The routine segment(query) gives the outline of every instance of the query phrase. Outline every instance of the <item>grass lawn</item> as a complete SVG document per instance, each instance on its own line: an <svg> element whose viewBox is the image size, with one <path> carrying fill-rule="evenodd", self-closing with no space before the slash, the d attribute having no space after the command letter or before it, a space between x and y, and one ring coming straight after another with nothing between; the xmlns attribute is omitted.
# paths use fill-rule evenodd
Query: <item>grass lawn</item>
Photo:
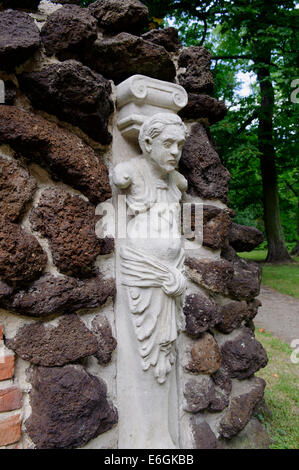
<svg viewBox="0 0 299 470"><path fill-rule="evenodd" d="M293 364L290 360L290 356L293 351L288 344L276 338L270 333L257 329L255 333L257 340L261 342L268 353L269 361L267 366L259 371L256 375L261 377L266 381L267 385L265 391L265 401L271 411L272 417L267 413L257 416L265 425L268 431L272 441L271 448L276 449L299 449L299 364Z"/></svg>
<svg viewBox="0 0 299 470"><path fill-rule="evenodd" d="M261 262L263 270L262 281L262 285L275 289L284 294L290 295L296 298L299 298L299 258L295 258L296 263L279 264L270 264L262 263L265 259L267 254L267 250L255 250L251 252L238 253L241 257L252 260Z"/></svg>

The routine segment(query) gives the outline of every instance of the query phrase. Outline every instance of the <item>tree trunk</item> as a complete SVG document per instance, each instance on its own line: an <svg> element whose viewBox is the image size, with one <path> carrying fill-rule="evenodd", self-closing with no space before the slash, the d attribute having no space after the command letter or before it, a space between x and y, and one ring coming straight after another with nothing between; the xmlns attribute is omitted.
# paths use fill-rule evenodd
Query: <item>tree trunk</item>
<svg viewBox="0 0 299 470"><path fill-rule="evenodd" d="M260 158L263 189L264 219L268 248L267 262L277 262L292 261L288 253L285 243L280 216L279 201L275 160L275 149L273 143L273 122L274 93L270 73L270 69L271 51L264 51L263 55L258 57L255 62L257 70L257 76L261 93L261 106L259 115L258 138L258 146L260 153Z"/></svg>
<svg viewBox="0 0 299 470"><path fill-rule="evenodd" d="M299 256L299 238L295 245L290 254L293 256ZM299 237L299 199L298 201L297 218L297 229L298 239ZM295 194L297 195L296 192Z"/></svg>

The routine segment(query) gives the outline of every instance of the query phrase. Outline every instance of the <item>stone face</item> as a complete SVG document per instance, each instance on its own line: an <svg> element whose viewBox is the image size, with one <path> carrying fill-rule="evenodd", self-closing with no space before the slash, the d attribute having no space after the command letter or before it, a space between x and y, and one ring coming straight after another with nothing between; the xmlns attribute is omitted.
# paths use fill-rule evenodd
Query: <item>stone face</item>
<svg viewBox="0 0 299 470"><path fill-rule="evenodd" d="M90 13L88 9L75 5L66 5L50 15L41 30L41 38L47 54L51 55L55 54L61 60L75 56L81 51L83 52L88 50L97 37L96 19Z"/></svg>
<svg viewBox="0 0 299 470"><path fill-rule="evenodd" d="M186 332L192 336L196 337L210 328L214 327L216 323L220 320L218 310L216 305L214 301L203 295L196 293L186 296L183 311L186 317Z"/></svg>
<svg viewBox="0 0 299 470"><path fill-rule="evenodd" d="M93 3L88 7L91 14L97 19L99 27L104 29L105 31L117 33L120 32L127 32L137 34L141 32L148 23L148 8L143 3L138 0L99 0Z"/></svg>
<svg viewBox="0 0 299 470"><path fill-rule="evenodd" d="M178 113L182 118L191 119L195 119L206 118L209 120L209 124L211 125L221 120L225 117L227 113L227 109L223 101L219 101L214 98L207 95L202 94L188 93L188 104Z"/></svg>
<svg viewBox="0 0 299 470"><path fill-rule="evenodd" d="M192 358L186 367L190 371L196 373L212 374L216 372L219 368L221 364L221 352L219 348L217 343L212 335L208 333L204 333L201 338L196 340L192 349L191 354Z"/></svg>
<svg viewBox="0 0 299 470"><path fill-rule="evenodd" d="M89 54L84 54L82 61L106 77L113 80L117 83L121 82L134 74L140 74L166 81L173 81L175 74L175 67L167 51L163 47L128 33L121 33L114 37L103 39L98 39L94 44Z"/></svg>
<svg viewBox="0 0 299 470"><path fill-rule="evenodd" d="M0 108L0 142L8 144L15 150L30 160L46 167L54 177L79 190L94 203L101 202L112 196L108 176L108 170L96 152L74 134L41 117L12 106L2 106Z"/></svg>
<svg viewBox="0 0 299 470"><path fill-rule="evenodd" d="M15 386L4 389L0 389L0 412L5 412L14 410L19 409L22 407L22 391L17 387Z"/></svg>
<svg viewBox="0 0 299 470"><path fill-rule="evenodd" d="M176 52L180 48L181 44L178 35L178 30L173 27L169 27L162 29L153 29L149 31L142 35L143 39L154 43L163 46L167 51L172 52Z"/></svg>
<svg viewBox="0 0 299 470"><path fill-rule="evenodd" d="M26 13L20 11L6 10L0 14L0 69L3 70L11 71L18 65L25 62L38 48L40 44L40 38L39 31L32 18Z"/></svg>
<svg viewBox="0 0 299 470"><path fill-rule="evenodd" d="M185 384L184 395L186 401L186 405L185 410L189 412L196 413L203 410L207 408L214 397L215 393L215 389L214 384L212 380L209 376L200 376L195 379L191 379Z"/></svg>
<svg viewBox="0 0 299 470"><path fill-rule="evenodd" d="M0 446L4 446L7 445L12 444L20 440L21 436L21 418L20 413L16 415L10 416L0 421Z"/></svg>
<svg viewBox="0 0 299 470"><path fill-rule="evenodd" d="M178 63L179 67L185 67L186 71L178 75L179 84L185 88L189 93L211 93L214 85L213 76L210 70L211 60L211 55L204 47L198 46L192 46L187 48L183 49L179 57Z"/></svg>
<svg viewBox="0 0 299 470"><path fill-rule="evenodd" d="M231 281L233 274L233 269L232 265L228 261L224 260L215 261L208 259L201 258L200 260L193 258L188 257L185 261L185 265L187 266L187 273L190 279L199 285L213 292L217 293L221 293L225 294L227 290L226 288L227 284Z"/></svg>
<svg viewBox="0 0 299 470"><path fill-rule="evenodd" d="M95 356L102 365L106 364L111 361L112 354L115 349L117 345L117 341L112 335L112 330L110 324L108 320L105 316L99 315L93 319L92 324L92 330L93 334L97 337L98 341L98 346Z"/></svg>
<svg viewBox="0 0 299 470"><path fill-rule="evenodd" d="M33 388L30 393L30 401L32 413L25 423L28 434L37 448L70 448L83 446L91 439L108 430L117 422L117 412L107 401L105 383L100 379L88 373L83 369L71 365L57 368L34 367L30 375L30 380Z"/></svg>
<svg viewBox="0 0 299 470"><path fill-rule="evenodd" d="M69 60L59 64L52 64L46 67L39 72L24 73L18 77L20 86L30 99L35 108L44 110L55 115L60 119L71 123L79 127L91 137L95 140L99 141L103 144L107 144L111 142L111 136L108 130L108 119L114 107L109 95L111 92L111 84L101 76L75 60Z"/></svg>
<svg viewBox="0 0 299 470"><path fill-rule="evenodd" d="M35 179L31 177L27 169L14 160L9 160L0 156L0 219L6 219L12 222L16 221L18 218L24 211L26 205L32 198L37 186Z"/></svg>
<svg viewBox="0 0 299 470"><path fill-rule="evenodd" d="M229 233L230 228L232 223L230 215L230 210L220 209L214 206L208 205L203 205L203 245L213 249L218 249L222 247L225 243Z"/></svg>
<svg viewBox="0 0 299 470"><path fill-rule="evenodd" d="M235 435L243 429L249 421L252 415L255 405L260 401L263 396L264 389L266 384L264 380L255 376L248 385L247 390L242 392L238 395L231 398L229 407L225 415L220 422L220 428L219 430L221 435L226 438L230 438Z"/></svg>
<svg viewBox="0 0 299 470"><path fill-rule="evenodd" d="M221 347L222 361L222 365L228 372L232 378L245 379L252 376L256 372L267 365L268 360L266 351L261 344L255 338L252 332L248 328L243 327L235 338L231 340L228 339Z"/></svg>
<svg viewBox="0 0 299 470"><path fill-rule="evenodd" d="M107 299L115 294L115 284L113 279L104 280L100 276L85 280L80 280L68 277L56 277L50 274L46 274L30 286L28 290L21 290L14 295L9 301L3 302L4 307L16 312L34 317L43 317L54 314L75 312L81 309L95 308L105 303Z"/></svg>
<svg viewBox="0 0 299 470"><path fill-rule="evenodd" d="M0 275L3 280L10 281L30 281L35 279L40 276L45 267L47 262L47 258L46 254L38 242L36 238L27 231L16 224L7 221L0 226Z"/></svg>
<svg viewBox="0 0 299 470"><path fill-rule="evenodd" d="M192 126L190 134L184 145L179 167L180 171L188 180L188 192L193 196L199 196L206 199L219 199L225 203L229 202L227 195L230 175L227 169L222 165L218 155L210 142L206 131L200 122Z"/></svg>
<svg viewBox="0 0 299 470"><path fill-rule="evenodd" d="M240 258L233 263L234 273L232 278L227 285L229 294L234 298L240 300L244 299L246 300L250 300L259 295L260 289L262 271L260 266L257 264Z"/></svg>
<svg viewBox="0 0 299 470"><path fill-rule="evenodd" d="M38 206L32 209L29 219L33 229L37 231L44 237L48 238L53 259L54 264L58 267L60 271L68 275L82 275L90 273L94 269L93 264L96 258L101 252L101 240L96 237L95 230L95 225L97 221L95 214L94 206L82 199L81 197L72 195L63 190L54 189L50 188L45 190L41 195Z"/></svg>
<svg viewBox="0 0 299 470"><path fill-rule="evenodd" d="M243 226L235 223L233 223L229 235L229 242L232 247L237 251L251 251L263 242L265 236L259 230L254 227Z"/></svg>
<svg viewBox="0 0 299 470"><path fill-rule="evenodd" d="M77 361L82 358L92 355L98 351L98 342L96 338L88 328L84 324L77 315L72 314L63 317L59 320L59 324L55 327L39 322L22 326L18 331L14 338L6 340L7 347L13 350L23 359L33 364L49 367L60 366Z"/></svg>
<svg viewBox="0 0 299 470"><path fill-rule="evenodd" d="M221 307L220 314L222 318L221 322L217 323L217 329L224 333L230 333L235 329L239 327L244 319L249 317L248 307L246 301L237 302L239 301L231 301Z"/></svg>
<svg viewBox="0 0 299 470"><path fill-rule="evenodd" d="M216 437L209 425L205 420L198 421L198 417L191 417L191 423L192 431L194 439L194 449L217 449L218 446Z"/></svg>

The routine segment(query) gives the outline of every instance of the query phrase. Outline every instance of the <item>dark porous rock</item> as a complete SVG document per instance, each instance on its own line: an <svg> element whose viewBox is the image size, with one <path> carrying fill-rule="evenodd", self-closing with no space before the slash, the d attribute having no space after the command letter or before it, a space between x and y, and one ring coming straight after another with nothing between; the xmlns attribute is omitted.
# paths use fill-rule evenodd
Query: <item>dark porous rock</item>
<svg viewBox="0 0 299 470"><path fill-rule="evenodd" d="M250 300L259 295L261 281L262 271L260 266L254 262L239 258L237 262L236 260L233 264L234 273L232 279L228 282L227 286L228 290L230 296L238 300Z"/></svg>
<svg viewBox="0 0 299 470"><path fill-rule="evenodd" d="M52 3L58 3L63 5L67 4L80 5L82 1L83 0L51 0Z"/></svg>
<svg viewBox="0 0 299 470"><path fill-rule="evenodd" d="M215 206L207 205L203 205L203 245L213 249L217 249L221 248L225 243L227 239L232 222L229 209L221 209Z"/></svg>
<svg viewBox="0 0 299 470"><path fill-rule="evenodd" d="M172 81L175 76L175 67L168 52L163 47L128 33L121 33L116 36L111 38L99 39L93 45L89 53L85 53L82 57L82 61L106 77L113 80L117 83L121 82L134 74L140 74L166 81Z"/></svg>
<svg viewBox="0 0 299 470"><path fill-rule="evenodd" d="M117 33L122 32L127 32L135 34L141 33L148 23L148 9L143 3L138 0L97 0L88 7L90 12L98 21L99 27L104 29L104 31Z"/></svg>
<svg viewBox="0 0 299 470"><path fill-rule="evenodd" d="M208 423L204 420L199 419L198 416L192 416L191 421L191 426L192 432L194 439L194 449L218 449L218 443L215 435L211 429Z"/></svg>
<svg viewBox="0 0 299 470"><path fill-rule="evenodd" d="M186 367L190 372L197 373L212 374L216 372L219 368L221 364L221 352L217 343L212 335L208 333L203 333L202 337L195 341L191 353L192 358Z"/></svg>
<svg viewBox="0 0 299 470"><path fill-rule="evenodd" d="M26 13L20 11L6 10L0 14L0 70L12 71L16 66L25 62L39 48L40 42L40 36L39 31L32 18Z"/></svg>
<svg viewBox="0 0 299 470"><path fill-rule="evenodd" d="M229 403L229 399L232 388L232 381L228 374L226 370L220 367L215 373L211 375L215 385L215 396L211 402L209 407L209 411L221 411L227 407Z"/></svg>
<svg viewBox="0 0 299 470"><path fill-rule="evenodd" d="M185 67L186 71L183 73L178 75L179 84L185 88L189 93L212 93L214 84L213 76L210 70L211 60L211 55L203 46L192 46L187 48L183 49L179 57L178 63L179 67Z"/></svg>
<svg viewBox="0 0 299 470"><path fill-rule="evenodd" d="M54 177L79 190L88 197L91 202L96 204L111 197L111 190L106 166L95 151L74 134L41 117L12 106L0 105L0 143L8 144L14 149L29 160L46 167Z"/></svg>
<svg viewBox="0 0 299 470"><path fill-rule="evenodd" d="M250 227L237 224L233 222L229 235L229 243L235 250L240 252L245 251L251 251L259 245L264 241L264 237L263 233L254 227Z"/></svg>
<svg viewBox="0 0 299 470"><path fill-rule="evenodd" d="M220 312L222 320L217 325L217 329L223 333L229 333L240 326L243 320L248 318L249 313L248 312L248 307L246 301L233 301L233 300L220 307L221 308Z"/></svg>
<svg viewBox="0 0 299 470"><path fill-rule="evenodd" d="M149 31L142 35L142 38L146 40L162 46L169 52L175 52L181 47L181 43L178 36L178 30L173 27L170 27L162 29L153 29Z"/></svg>
<svg viewBox="0 0 299 470"><path fill-rule="evenodd" d="M190 134L184 145L179 167L181 172L186 178L188 182L188 192L193 196L199 196L205 199L219 199L225 203L228 203L228 188L230 177L228 170L222 165L219 157L212 145L205 129L199 122L192 126Z"/></svg>
<svg viewBox="0 0 299 470"><path fill-rule="evenodd" d="M0 4L0 6L2 2L4 8L7 9L12 9L31 10L36 10L40 2L40 0L3 0Z"/></svg>
<svg viewBox="0 0 299 470"><path fill-rule="evenodd" d="M254 319L258 312L258 308L262 305L262 302L258 299L254 299L252 300L247 302L248 311L246 320L248 321Z"/></svg>
<svg viewBox="0 0 299 470"><path fill-rule="evenodd" d="M213 300L203 295L198 293L194 293L187 296L186 295L183 311L186 317L186 332L190 335L196 337L210 328L214 327L216 323L218 323L220 319L217 307Z"/></svg>
<svg viewBox="0 0 299 470"><path fill-rule="evenodd" d="M0 301L2 301L11 295L13 291L13 287L9 285L2 281L0 281Z"/></svg>
<svg viewBox="0 0 299 470"><path fill-rule="evenodd" d="M226 286L231 280L234 272L231 263L225 260L215 260L201 258L200 260L193 258L188 257L185 261L187 274L192 281L205 288L213 292L225 294L227 291Z"/></svg>
<svg viewBox="0 0 299 470"><path fill-rule="evenodd" d="M208 118L210 125L214 124L221 120L225 117L227 113L227 109L223 101L219 101L214 98L207 95L202 94L188 93L188 103L178 114L183 118L189 119L193 119Z"/></svg>
<svg viewBox="0 0 299 470"><path fill-rule="evenodd" d="M4 82L5 90L5 100L4 104L9 105L13 105L15 101L16 95L16 87L14 83L10 80L8 80Z"/></svg>
<svg viewBox="0 0 299 470"><path fill-rule="evenodd" d="M266 383L262 378L254 377L246 383L246 387L240 387L239 393L236 393L232 398L231 396L230 404L227 411L221 421L219 429L220 435L229 439L237 434L244 428L251 418L255 405L260 401L263 396L264 390Z"/></svg>
<svg viewBox="0 0 299 470"><path fill-rule="evenodd" d="M112 330L109 322L106 317L101 315L97 315L92 322L92 331L98 340L98 346L95 356L98 360L100 364L105 365L111 361L112 353L116 349L117 343L116 339L112 335Z"/></svg>
<svg viewBox="0 0 299 470"><path fill-rule="evenodd" d="M40 276L47 263L47 258L46 254L34 236L26 230L16 224L5 221L5 223L0 224L0 277L5 281L30 281L35 279Z"/></svg>
<svg viewBox="0 0 299 470"><path fill-rule="evenodd" d="M49 240L50 247L54 263L62 273L69 275L86 275L94 270L94 262L96 258L101 252L101 240L96 237L95 230L95 226L98 218L95 214L95 209L93 205L76 195L72 195L64 190L49 188L44 191L41 196L37 207L33 208L30 214L29 219L33 229Z"/></svg>
<svg viewBox="0 0 299 470"><path fill-rule="evenodd" d="M215 389L213 381L209 376L203 376L205 375L188 380L185 385L184 392L183 392L186 404L184 410L192 413L196 413L205 409L207 409L210 403L213 399L215 394Z"/></svg>
<svg viewBox="0 0 299 470"><path fill-rule="evenodd" d="M42 71L25 73L18 77L20 87L27 95L35 108L43 110L55 115L60 119L66 121L79 127L91 137L103 144L109 144L111 141L111 136L108 130L108 119L114 108L113 103L109 95L111 92L111 87L110 82L105 79L77 61L69 60L58 64L52 64L42 69Z"/></svg>
<svg viewBox="0 0 299 470"><path fill-rule="evenodd" d="M107 391L104 381L88 373L78 366L66 365L68 366L48 368L35 366L31 371L29 379L32 385L32 389L30 393L30 401L32 413L25 423L26 429L37 449L72 448L82 446L95 437L109 430L118 420L116 409L107 401Z"/></svg>
<svg viewBox="0 0 299 470"><path fill-rule="evenodd" d="M222 365L227 371L232 378L245 379L251 376L261 368L265 367L268 361L267 354L263 346L255 338L253 333L247 328L243 327L234 338L223 343L221 347L222 361Z"/></svg>
<svg viewBox="0 0 299 470"><path fill-rule="evenodd" d="M7 159L0 156L0 220L4 221L6 219L12 222L17 220L20 215L24 212L27 203L32 200L32 198L37 188L36 180L32 177L31 177L27 169L14 160Z"/></svg>
<svg viewBox="0 0 299 470"><path fill-rule="evenodd" d="M82 309L88 309L95 308L104 304L109 297L113 297L115 293L115 284L113 279L104 280L101 276L85 280L79 280L74 278L58 276L58 277L48 274L46 274L34 283L26 290L19 290L4 306L9 309L18 313L34 317L45 317L49 315L60 313L68 313L75 312Z"/></svg>
<svg viewBox="0 0 299 470"><path fill-rule="evenodd" d="M6 340L6 346L11 349L19 356L23 359L33 364L47 367L60 366L77 361L87 356L93 355L98 350L98 343L97 339L93 334L75 314L71 314L61 318L57 326L47 325L45 323L37 322L33 324L27 324L21 327L14 338Z"/></svg>
<svg viewBox="0 0 299 470"><path fill-rule="evenodd" d="M47 54L51 55L55 54L61 60L68 58L77 57L79 52L85 53L91 46L97 37L97 24L96 20L90 13L88 9L75 5L66 5L50 15L41 30L41 38Z"/></svg>
<svg viewBox="0 0 299 470"><path fill-rule="evenodd" d="M270 438L266 430L264 425L257 419L253 417L249 421L243 429L236 435L229 439L224 438L219 440L219 448L224 449L269 449L271 443Z"/></svg>

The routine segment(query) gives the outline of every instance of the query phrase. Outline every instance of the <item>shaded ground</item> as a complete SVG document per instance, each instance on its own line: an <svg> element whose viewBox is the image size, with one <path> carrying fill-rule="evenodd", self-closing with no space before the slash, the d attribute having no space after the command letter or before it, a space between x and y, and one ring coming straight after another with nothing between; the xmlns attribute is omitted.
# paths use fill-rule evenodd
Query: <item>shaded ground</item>
<svg viewBox="0 0 299 470"><path fill-rule="evenodd" d="M293 339L299 339L299 300L287 295L282 294L279 292L268 287L261 286L261 292L258 298L261 300L262 304L254 321L256 327L263 328L279 338L290 344Z"/></svg>

